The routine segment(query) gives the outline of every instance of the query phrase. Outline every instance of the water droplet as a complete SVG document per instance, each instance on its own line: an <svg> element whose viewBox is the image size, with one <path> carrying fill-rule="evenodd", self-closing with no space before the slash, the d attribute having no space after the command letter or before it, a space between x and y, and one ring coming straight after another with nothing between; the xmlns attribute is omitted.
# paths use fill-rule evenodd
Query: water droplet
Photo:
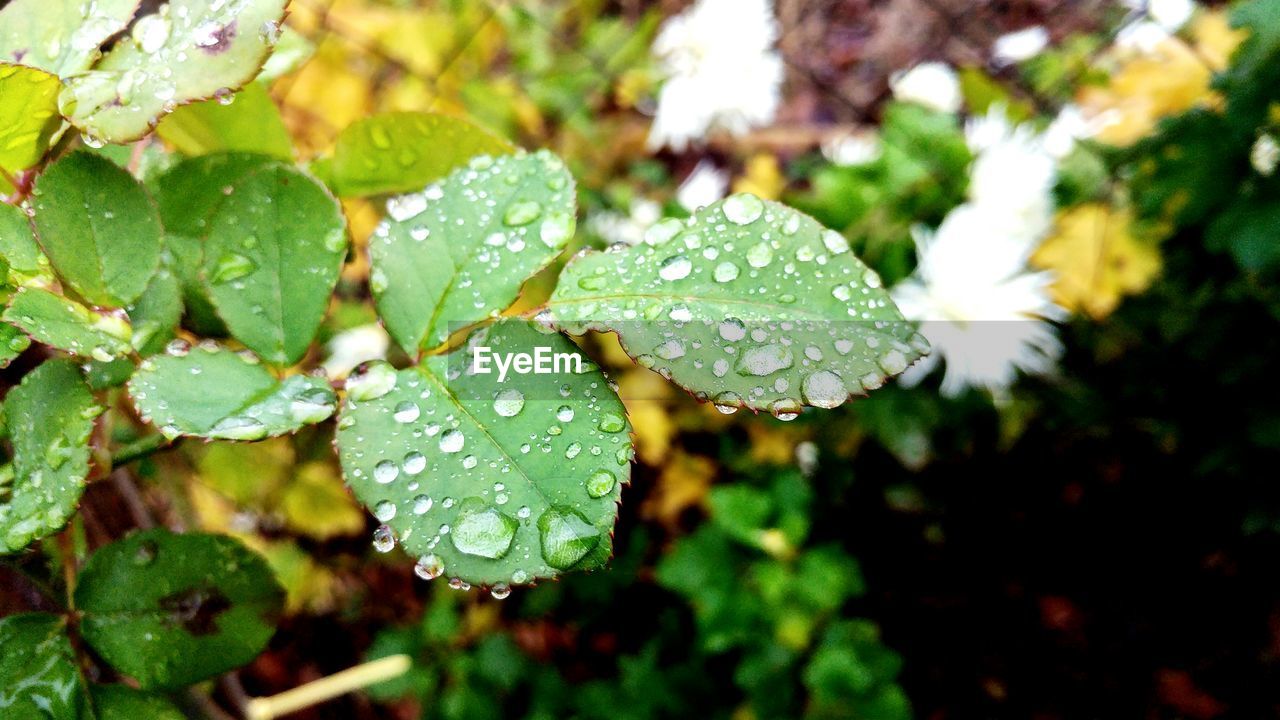
<svg viewBox="0 0 1280 720"><path fill-rule="evenodd" d="M222 284L243 278L253 273L256 269L256 264L248 257L235 253L225 253L220 257L210 281L215 284Z"/></svg>
<svg viewBox="0 0 1280 720"><path fill-rule="evenodd" d="M833 297L843 302L846 302L850 300L852 296L852 292L848 285L843 284L839 284L833 287L832 292Z"/></svg>
<svg viewBox="0 0 1280 720"><path fill-rule="evenodd" d="M889 375L895 375L905 371L908 365L906 358L901 351L895 349L887 352L880 356L878 362L882 370Z"/></svg>
<svg viewBox="0 0 1280 720"><path fill-rule="evenodd" d="M393 416L395 421L403 424L412 422L418 419L420 413L420 409L418 405L411 401L403 401L396 405Z"/></svg>
<svg viewBox="0 0 1280 720"><path fill-rule="evenodd" d="M346 388L349 399L360 401L364 401L376 399L385 395L395 388L397 381L396 371L390 364L382 361L377 361L367 365L363 373L349 378L346 382Z"/></svg>
<svg viewBox="0 0 1280 720"><path fill-rule="evenodd" d="M616 483L616 478L614 474L607 470L601 469L592 473L589 477L586 483L586 488L589 496L593 498L600 498L610 493L613 489Z"/></svg>
<svg viewBox="0 0 1280 720"><path fill-rule="evenodd" d="M451 429L444 432L439 439L439 448L442 452L449 453L455 453L461 450L465 443L465 437L462 432L456 429Z"/></svg>
<svg viewBox="0 0 1280 720"><path fill-rule="evenodd" d="M402 467L404 472L408 475L416 475L421 473L425 468L427 463L427 459L421 452L415 451L411 451L404 456L402 463Z"/></svg>
<svg viewBox="0 0 1280 720"><path fill-rule="evenodd" d="M386 500L382 500L375 505L373 511L376 518L382 522L388 522L395 517L397 508L395 504Z"/></svg>
<svg viewBox="0 0 1280 720"><path fill-rule="evenodd" d="M413 506L412 510L415 515L423 515L430 511L434 503L433 499L426 495L417 495L413 500Z"/></svg>
<svg viewBox="0 0 1280 720"><path fill-rule="evenodd" d="M531 200L527 201L518 201L511 204L504 213L503 220L506 225L515 227L527 225L537 219L542 214L542 207L538 202Z"/></svg>
<svg viewBox="0 0 1280 720"><path fill-rule="evenodd" d="M714 406L720 413L728 415L736 413L739 408L743 406L743 399L738 393L731 391L726 391L718 394L712 399Z"/></svg>
<svg viewBox="0 0 1280 720"><path fill-rule="evenodd" d="M513 417L519 414L523 410L525 403L525 398L522 392L516 389L510 388L499 391L495 396L493 403L493 408L496 413L503 417Z"/></svg>
<svg viewBox="0 0 1280 720"><path fill-rule="evenodd" d="M601 532L573 509L562 506L553 506L542 514L537 521L543 558L549 566L562 570L567 569L577 563L600 543Z"/></svg>
<svg viewBox="0 0 1280 720"><path fill-rule="evenodd" d="M510 596L511 592L511 588L507 583L497 582L490 589L490 593L493 598L497 600L503 600Z"/></svg>
<svg viewBox="0 0 1280 720"><path fill-rule="evenodd" d="M615 433L624 429L626 425L625 418L620 414L613 412L606 412L601 417L599 424L599 429L605 432L611 433Z"/></svg>
<svg viewBox="0 0 1280 720"><path fill-rule="evenodd" d="M666 341L654 349L653 353L660 358L667 360L674 360L683 357L686 353L686 349L684 341L677 338L673 338Z"/></svg>
<svg viewBox="0 0 1280 720"><path fill-rule="evenodd" d="M736 318L728 318L719 324L718 331L721 338L731 342L736 342L745 338L747 330L744 323L740 320Z"/></svg>
<svg viewBox="0 0 1280 720"><path fill-rule="evenodd" d="M575 219L570 213L556 212L549 215L540 226L539 237L546 246L552 248L559 248L564 246L573 235L576 223Z"/></svg>
<svg viewBox="0 0 1280 720"><path fill-rule="evenodd" d="M425 580L432 580L442 575L445 569L444 564L441 558L433 553L420 557L414 567L414 571L417 576Z"/></svg>
<svg viewBox="0 0 1280 720"><path fill-rule="evenodd" d="M575 414L574 409L567 405L561 405L556 412L556 417L559 422L566 423L571 422L574 418Z"/></svg>
<svg viewBox="0 0 1280 720"><path fill-rule="evenodd" d="M383 484L388 484L396 480L400 472L399 467L392 460L381 460L375 466L373 472L373 476L376 482Z"/></svg>
<svg viewBox="0 0 1280 720"><path fill-rule="evenodd" d="M823 244L831 254L841 254L849 252L850 247L845 237L839 233L833 230L825 230L822 235Z"/></svg>
<svg viewBox="0 0 1280 720"><path fill-rule="evenodd" d="M672 218L668 218L653 225L646 230L643 237L643 241L650 246L658 246L667 243L681 231L683 227L683 223L678 219Z"/></svg>
<svg viewBox="0 0 1280 720"><path fill-rule="evenodd" d="M583 448L580 442L571 442L569 446L567 446L565 453L565 459L572 459L578 456Z"/></svg>
<svg viewBox="0 0 1280 720"><path fill-rule="evenodd" d="M254 418L239 416L232 416L218 421L208 432L208 437L231 440L250 441L263 439L267 434L267 428L261 421Z"/></svg>
<svg viewBox="0 0 1280 720"><path fill-rule="evenodd" d="M673 281L682 279L688 276L692 269L692 264L684 255L676 255L667 258L661 262L659 269L659 274L662 279L668 281Z"/></svg>
<svg viewBox="0 0 1280 720"><path fill-rule="evenodd" d="M749 248L746 253L746 258L749 265L754 268L762 268L768 265L773 259L773 253L772 249L768 243L762 241Z"/></svg>
<svg viewBox="0 0 1280 720"><path fill-rule="evenodd" d="M500 558L506 554L512 543L519 525L518 521L504 514L481 499L473 497L463 500L459 507L457 520L451 528L450 537L453 544L459 551L465 554L493 559Z"/></svg>
<svg viewBox="0 0 1280 720"><path fill-rule="evenodd" d="M802 406L797 400L786 398L776 400L770 404L770 411L776 419L783 421L791 421L798 417L802 410Z"/></svg>
<svg viewBox="0 0 1280 720"><path fill-rule="evenodd" d="M735 366L735 371L740 375L761 377L770 375L784 369L792 367L794 360L793 355L789 348L784 345L776 343L749 348L740 355Z"/></svg>
<svg viewBox="0 0 1280 720"><path fill-rule="evenodd" d="M807 403L814 406L828 409L837 407L846 401L848 393L840 376L833 372L825 370L821 370L804 377L801 390Z"/></svg>
<svg viewBox="0 0 1280 720"><path fill-rule="evenodd" d="M391 551L395 545L395 537L390 527L386 525L381 525L375 531L373 535L373 545L375 550L381 553L386 553Z"/></svg>
<svg viewBox="0 0 1280 720"><path fill-rule="evenodd" d="M727 261L723 261L716 266L713 272L713 277L716 282L725 283L735 280L740 275L740 268L734 263Z"/></svg>
<svg viewBox="0 0 1280 720"><path fill-rule="evenodd" d="M738 225L748 225L760 218L764 209L763 201L753 195L745 193L739 193L730 196L723 201L722 210L728 220Z"/></svg>

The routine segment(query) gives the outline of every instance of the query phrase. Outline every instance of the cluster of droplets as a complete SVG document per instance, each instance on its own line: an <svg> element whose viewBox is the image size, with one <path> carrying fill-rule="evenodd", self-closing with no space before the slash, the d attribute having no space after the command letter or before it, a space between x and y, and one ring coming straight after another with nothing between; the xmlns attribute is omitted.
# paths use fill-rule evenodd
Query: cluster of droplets
<svg viewBox="0 0 1280 720"><path fill-rule="evenodd" d="M668 219L651 226L639 246L580 256L570 266L550 305L553 321L571 329L615 330L639 363L688 388L727 414L744 407L769 411L784 421L797 417L804 405L829 408L842 404L850 395L876 389L928 350L927 342L896 312L876 273L852 256L847 239L792 210L746 194L736 194L686 220Z"/></svg>

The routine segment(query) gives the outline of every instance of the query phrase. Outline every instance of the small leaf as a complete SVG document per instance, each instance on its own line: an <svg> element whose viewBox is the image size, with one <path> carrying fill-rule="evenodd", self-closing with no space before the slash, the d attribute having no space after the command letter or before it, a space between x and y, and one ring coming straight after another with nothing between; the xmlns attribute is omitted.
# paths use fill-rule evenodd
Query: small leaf
<svg viewBox="0 0 1280 720"><path fill-rule="evenodd" d="M344 198L393 193L415 192L461 167L476 155L499 155L512 153L515 149L511 144L464 120L443 115L426 113L395 112L369 117L350 125L339 135L332 158L323 161L323 174L336 193Z"/></svg>
<svg viewBox="0 0 1280 720"><path fill-rule="evenodd" d="M62 77L73 75L88 69L98 57L100 46L127 26L139 4L138 0L100 0L88 5L78 0L15 0L0 10L0 61L16 63L38 68Z"/></svg>
<svg viewBox="0 0 1280 720"><path fill-rule="evenodd" d="M5 399L4 411L13 452L14 481L8 496L0 506L0 553L16 552L35 540L55 532L66 523L81 496L89 469L89 439L96 417L100 411L74 364L66 360L50 360L27 374Z"/></svg>
<svg viewBox="0 0 1280 720"><path fill-rule="evenodd" d="M387 203L389 217L378 227L370 241L372 293L388 332L412 355L420 346L433 347L443 343L455 330L497 314L514 302L524 281L549 264L559 254L573 234L575 226L575 197L573 181L563 163L548 151L495 158L481 156L420 193L398 197Z"/></svg>
<svg viewBox="0 0 1280 720"><path fill-rule="evenodd" d="M0 167L11 174L24 170L36 164L45 153L55 135L62 125L57 106L57 96L62 84L57 77L38 69L0 62Z"/></svg>
<svg viewBox="0 0 1280 720"><path fill-rule="evenodd" d="M605 253L588 252L569 262L548 305L553 321L575 333L590 329L616 332L628 355L727 413L741 407L770 411L782 419L794 418L803 405L831 408L844 403L848 396L879 388L887 378L901 373L927 351L927 343L899 313L874 272L851 254L845 238L790 208L740 193L704 209L686 221L667 219L647 231L644 244Z"/></svg>
<svg viewBox="0 0 1280 720"><path fill-rule="evenodd" d="M97 711L97 720L184 720L185 716L166 698L158 694L135 689L125 685L115 684L111 685L94 685L91 689L92 698Z"/></svg>
<svg viewBox="0 0 1280 720"><path fill-rule="evenodd" d="M320 184L294 168L275 163L229 184L230 191L209 220L203 263L204 280L214 306L234 336L270 362L287 365L298 361L306 352L322 320L347 251L345 220L337 203Z"/></svg>
<svg viewBox="0 0 1280 720"><path fill-rule="evenodd" d="M69 78L61 100L64 115L88 135L108 142L123 143L141 138L153 128L157 119L178 106L228 92L249 82L258 72L278 38L287 0L248 0L232 3L215 0L173 0L155 13L137 18L129 37L116 44L91 71Z"/></svg>
<svg viewBox="0 0 1280 720"><path fill-rule="evenodd" d="M162 267L152 278L147 290L128 308L128 315L133 326L131 344L138 353L144 356L154 354L162 350L174 336L174 331L182 316L183 306L179 282L169 269Z"/></svg>
<svg viewBox="0 0 1280 720"><path fill-rule="evenodd" d="M186 353L157 355L144 361L128 384L129 395L144 419L156 424L167 437L186 435L210 439L253 440L295 432L304 425L322 422L334 412L337 400L325 380L296 374L279 381L265 368L226 349L202 345Z"/></svg>
<svg viewBox="0 0 1280 720"><path fill-rule="evenodd" d="M380 531L374 541L384 548L395 534L406 552L419 559L416 572L424 578L443 574L470 583L519 585L567 571L600 567L609 555L621 486L629 481L632 444L623 406L599 371L586 364L553 374L508 375L501 384L495 374L462 372L476 347L489 347L496 356L512 353L574 353L577 347L563 337L512 319L473 332L467 348L446 356L429 356L422 365L397 372L383 362L349 381L336 442L344 474L356 497L391 529Z"/></svg>
<svg viewBox="0 0 1280 720"><path fill-rule="evenodd" d="M90 303L111 307L123 307L141 295L159 265L161 244L161 227L156 209L142 186L127 172L104 158L84 152L75 152L55 162L37 180L34 190L34 225L39 242L58 274Z"/></svg>
<svg viewBox="0 0 1280 720"><path fill-rule="evenodd" d="M30 346L30 338L19 329L7 323L0 323L0 369L5 368L16 358Z"/></svg>
<svg viewBox="0 0 1280 720"><path fill-rule="evenodd" d="M11 300L3 315L4 320L22 329L39 342L75 355L103 362L109 362L131 351L131 329L127 320L119 314L95 312L78 303L45 290L33 287L19 290Z"/></svg>
<svg viewBox="0 0 1280 720"><path fill-rule="evenodd" d="M43 720L79 720L92 717L82 678L66 630L65 618L45 613L23 613L0 618L0 665L0 706L6 718L39 718Z"/></svg>
<svg viewBox="0 0 1280 720"><path fill-rule="evenodd" d="M157 129L158 135L184 154L190 156L233 151L259 153L292 162L293 156L291 140L279 112L263 84L255 82L245 86L225 103L220 99L208 100L179 108L162 120Z"/></svg>
<svg viewBox="0 0 1280 720"><path fill-rule="evenodd" d="M272 635L283 604L283 592L263 558L230 537L197 533L175 534L162 528L138 533L104 547L91 556L79 578L75 594L76 607L84 614L80 627L84 639L109 665L136 679L143 688L175 688L198 682L249 662L260 652Z"/></svg>
<svg viewBox="0 0 1280 720"><path fill-rule="evenodd" d="M0 256L8 265L11 277L15 271L26 276L34 276L47 271L44 264L47 264L32 232L29 219L21 208L11 205L0 203Z"/></svg>

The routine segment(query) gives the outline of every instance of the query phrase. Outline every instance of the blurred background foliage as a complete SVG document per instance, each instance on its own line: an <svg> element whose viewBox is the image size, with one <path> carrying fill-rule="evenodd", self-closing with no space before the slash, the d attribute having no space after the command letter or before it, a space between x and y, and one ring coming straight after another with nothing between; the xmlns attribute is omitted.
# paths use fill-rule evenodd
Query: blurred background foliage
<svg viewBox="0 0 1280 720"><path fill-rule="evenodd" d="M548 147L564 157L581 183L580 244L635 241L658 217L689 213L680 196L701 168L715 168L711 183L788 201L842 232L890 286L912 275L918 259L912 228L937 226L972 194L969 169L977 154L957 113L893 95L894 73L933 60L955 69L964 115L979 119L992 108L1043 131L1065 108L1109 120L1057 158L1053 222L1029 263L1050 272L1062 353L1054 371L1023 377L1001 392L941 393L937 373L913 387L891 386L838 410L784 424L767 417L721 416L632 364L610 336L589 338L617 380L638 435L638 467L624 498L610 569L518 591L504 601L416 579L405 557L374 553L367 540L374 524L343 489L326 427L256 444L192 444L140 463L138 483L94 483L73 529L83 550L147 524L233 533L264 554L288 591L288 614L268 651L212 690L227 708L386 654L407 653L415 659L408 675L296 715L300 718L872 718L1280 717L1280 587L1274 580L1280 531L1278 379L1280 183L1258 148L1280 122L1280 4L1258 0L1233 9L1206 7L1164 37L1120 44L1116 33L1142 11L1105 1L779 0L775 5L785 80L774 122L735 136L718 132L681 151L645 147L664 74L650 49L664 20L688 6L682 1L295 0L281 47L258 81L233 99L184 107L160 124L162 143L106 151L136 158L144 176L180 155L238 148L309 160L330 154L343 128L376 112L429 110L466 117L523 147ZM330 341L325 367L337 376L386 343L372 330L363 252L350 261L322 338ZM1045 28L1048 46L1011 63L992 51L998 37L1031 26ZM40 595L9 569L0 569L15 590L0 595L0 610L39 609ZM371 200L344 200L357 244L363 244L381 214ZM551 280L527 288L522 309L544 298ZM43 555L57 583L57 552Z"/></svg>

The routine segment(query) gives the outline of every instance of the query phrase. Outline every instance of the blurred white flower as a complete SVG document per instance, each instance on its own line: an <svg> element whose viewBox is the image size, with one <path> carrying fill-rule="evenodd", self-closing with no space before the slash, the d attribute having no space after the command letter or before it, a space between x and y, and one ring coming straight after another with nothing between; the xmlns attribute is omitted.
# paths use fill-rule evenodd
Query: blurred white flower
<svg viewBox="0 0 1280 720"><path fill-rule="evenodd" d="M737 135L772 121L779 105L784 64L774 48L779 32L771 0L698 0L692 7L664 22L652 48L667 78L659 94L657 111L647 143L651 151L667 146L679 151L718 128Z"/></svg>
<svg viewBox="0 0 1280 720"><path fill-rule="evenodd" d="M1273 175L1280 161L1280 146L1275 137L1269 134L1262 134L1257 139L1251 149L1250 157L1251 165L1261 176L1268 177Z"/></svg>
<svg viewBox="0 0 1280 720"><path fill-rule="evenodd" d="M586 222L586 227L588 231L600 237L610 244L636 245L642 242L644 232L661 218L662 212L660 203L644 198L632 200L629 209L629 214L613 211L596 212L589 215Z"/></svg>
<svg viewBox="0 0 1280 720"><path fill-rule="evenodd" d="M1050 274L1027 271L1023 244L993 235L990 210L965 204L952 211L935 233L923 228L914 231L919 263L915 275L893 287L892 297L907 318L921 323L920 330L933 346L933 353L902 376L903 385L914 386L944 359L946 363L941 392L954 397L970 386L985 389L1001 402L1020 371L1037 375L1052 371L1062 346L1050 321L1065 315L1049 298Z"/></svg>
<svg viewBox="0 0 1280 720"><path fill-rule="evenodd" d="M1124 26L1116 33L1115 46L1121 50L1129 51L1141 54L1151 54L1164 42L1171 37L1170 33L1160 25L1152 21L1143 19Z"/></svg>
<svg viewBox="0 0 1280 720"><path fill-rule="evenodd" d="M1009 123L1003 107L996 105L984 116L971 120L966 127L966 139L976 156L970 169L969 197L974 205L981 206L987 219L992 225L989 231L1002 237L1026 245L1028 254L1032 246L1050 229L1054 207L1052 192L1056 179L1056 159L1047 151L1042 137L1028 126Z"/></svg>
<svg viewBox="0 0 1280 720"><path fill-rule="evenodd" d="M1192 0L1124 0L1124 4L1134 10L1142 13L1154 23L1168 33L1176 32L1190 20L1196 8L1196 3Z"/></svg>
<svg viewBox="0 0 1280 720"><path fill-rule="evenodd" d="M1094 136L1112 122L1113 118L1107 112L1089 119L1079 107L1073 104L1068 104L1063 107L1045 131L1042 137L1044 149L1051 157L1060 160L1070 154L1075 148L1078 141L1088 139Z"/></svg>
<svg viewBox="0 0 1280 720"><path fill-rule="evenodd" d="M692 212L712 204L725 197L729 186L729 177L727 173L716 168L713 162L701 160L678 188L676 196L677 202L688 211Z"/></svg>
<svg viewBox="0 0 1280 720"><path fill-rule="evenodd" d="M327 342L328 357L322 362L321 366L327 377L333 380L344 378L360 364L368 361L384 359L389 348L390 338L381 324L373 323L341 331Z"/></svg>
<svg viewBox="0 0 1280 720"><path fill-rule="evenodd" d="M827 160L838 166L853 167L865 165L876 161L882 155L882 146L877 134L870 130L859 130L836 135L824 141L821 148L822 153Z"/></svg>
<svg viewBox="0 0 1280 720"><path fill-rule="evenodd" d="M996 61L1005 64L1019 63L1037 56L1048 46L1050 39L1048 31L1042 26L1036 26L1003 35L996 39L993 46L993 55Z"/></svg>
<svg viewBox="0 0 1280 720"><path fill-rule="evenodd" d="M962 100L958 77L951 67L941 62L928 62L916 66L905 72L895 74L889 82L895 98L902 101L914 102L939 111L953 113L960 109Z"/></svg>

